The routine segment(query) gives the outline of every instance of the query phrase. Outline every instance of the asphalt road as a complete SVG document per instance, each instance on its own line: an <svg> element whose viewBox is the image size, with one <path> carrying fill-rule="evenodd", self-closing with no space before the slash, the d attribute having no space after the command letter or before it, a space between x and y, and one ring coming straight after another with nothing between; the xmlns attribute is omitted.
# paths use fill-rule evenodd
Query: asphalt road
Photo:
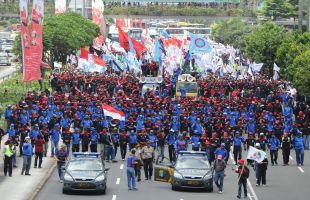
<svg viewBox="0 0 310 200"><path fill-rule="evenodd" d="M127 191L126 164L122 160L117 163L107 163L107 165L110 169L108 179L108 186L106 195L93 195L88 193L84 193L71 195L62 195L62 184L58 182L58 177L56 172L53 174L38 195L36 199L39 200L56 200L69 200L90 199L126 200L130 199L139 200L194 200L227 200L236 199L237 189L237 176L233 170L235 167L230 160L226 170L226 174L224 184L223 194L218 194L215 185L213 193L189 190L190 191L172 191L170 184L144 180L143 171L142 172L142 182L137 183L138 191ZM292 200L305 200L309 199L310 193L310 182L310 161L309 157L310 153L308 150L305 155L305 166L298 168L295 163L295 155L292 155L291 166L282 166L282 154L279 152L278 166L269 166L267 173L267 187L255 187L255 172L251 169L250 177L248 187L249 195L248 199L253 200L267 200L271 199Z"/></svg>

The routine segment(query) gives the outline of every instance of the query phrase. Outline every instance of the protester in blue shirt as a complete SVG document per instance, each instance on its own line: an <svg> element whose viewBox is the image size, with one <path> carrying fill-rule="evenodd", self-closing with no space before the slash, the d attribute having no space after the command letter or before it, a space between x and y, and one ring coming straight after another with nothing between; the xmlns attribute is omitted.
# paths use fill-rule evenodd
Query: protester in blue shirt
<svg viewBox="0 0 310 200"><path fill-rule="evenodd" d="M59 142L61 133L60 132L60 126L59 124L55 124L54 128L50 131L51 141L51 157L54 157L55 152L58 150Z"/></svg>
<svg viewBox="0 0 310 200"><path fill-rule="evenodd" d="M219 157L217 156L220 155L222 156L222 160L226 161L224 160L229 156L227 150L225 148L225 143L221 143L221 146L215 150L215 158Z"/></svg>
<svg viewBox="0 0 310 200"><path fill-rule="evenodd" d="M72 136L72 153L77 152L79 152L80 140L80 130L77 128L74 129L76 130L72 133L71 138Z"/></svg>
<svg viewBox="0 0 310 200"><path fill-rule="evenodd" d="M302 167L304 164L304 140L302 136L302 133L299 131L298 131L296 136L294 136L292 140L293 146L295 150L296 154L296 158L297 166L301 165Z"/></svg>
<svg viewBox="0 0 310 200"><path fill-rule="evenodd" d="M90 142L90 148L91 152L97 152L97 146L99 139L99 134L97 133L95 128L93 127L91 127Z"/></svg>
<svg viewBox="0 0 310 200"><path fill-rule="evenodd" d="M272 165L276 164L277 166L278 150L280 145L280 141L276 136L275 138L275 133L272 133L271 139L270 137L268 140L268 145L270 150L270 154L271 160Z"/></svg>
<svg viewBox="0 0 310 200"><path fill-rule="evenodd" d="M135 165L137 165L138 164L137 159L135 155L136 154L136 150L134 149L131 150L131 154L127 159L127 176L128 186L128 190L137 190L136 186L135 173Z"/></svg>
<svg viewBox="0 0 310 200"><path fill-rule="evenodd" d="M232 140L233 144L233 148L234 160L237 165L238 161L242 158L242 146L244 142L244 138L241 136L239 132L236 132L235 137L234 136Z"/></svg>
<svg viewBox="0 0 310 200"><path fill-rule="evenodd" d="M27 136L25 139L25 143L23 145L23 165L21 173L21 175L25 175L23 174L30 176L31 174L29 173L31 164L31 161L33 153L33 148L31 144L31 138Z"/></svg>

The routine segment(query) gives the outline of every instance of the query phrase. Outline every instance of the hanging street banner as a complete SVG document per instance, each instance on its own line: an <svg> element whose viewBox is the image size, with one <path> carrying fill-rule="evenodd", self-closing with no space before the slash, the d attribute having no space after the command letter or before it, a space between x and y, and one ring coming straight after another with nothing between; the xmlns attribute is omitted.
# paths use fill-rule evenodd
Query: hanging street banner
<svg viewBox="0 0 310 200"><path fill-rule="evenodd" d="M103 33L103 19L104 5L102 0L92 0L92 21L100 27L100 31L101 35L99 37L95 38L93 42L93 46L96 48L97 47L101 47L104 41L104 39L102 35Z"/></svg>
<svg viewBox="0 0 310 200"><path fill-rule="evenodd" d="M62 13L66 12L66 0L55 0L55 14Z"/></svg>

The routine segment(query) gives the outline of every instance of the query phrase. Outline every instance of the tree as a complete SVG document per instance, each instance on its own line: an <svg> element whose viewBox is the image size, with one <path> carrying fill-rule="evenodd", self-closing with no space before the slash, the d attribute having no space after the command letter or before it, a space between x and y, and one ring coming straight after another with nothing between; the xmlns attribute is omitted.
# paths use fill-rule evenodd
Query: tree
<svg viewBox="0 0 310 200"><path fill-rule="evenodd" d="M78 50L82 47L88 46L92 44L93 39L99 35L99 26L93 23L79 14L75 13L65 13L63 14L59 14L46 17L44 21L43 34L43 59L47 62L52 65L54 61L57 61L65 63L67 55L73 51ZM22 54L21 47L21 40L20 34L15 41L14 47L14 51L20 59Z"/></svg>
<svg viewBox="0 0 310 200"><path fill-rule="evenodd" d="M274 20L275 20L279 17L284 17L282 18L290 17L294 17L294 18L298 16L298 0L265 0L263 3L262 9L260 11L261 14L266 17L271 18Z"/></svg>
<svg viewBox="0 0 310 200"><path fill-rule="evenodd" d="M280 73L285 76L289 75L289 71L285 71L293 64L294 59L306 51L310 49L310 33L302 33L298 31L291 33L285 38L285 39L279 47L276 54L276 62L279 66L281 70Z"/></svg>
<svg viewBox="0 0 310 200"><path fill-rule="evenodd" d="M253 26L249 25L242 21L238 18L234 19L220 21L212 25L211 26L212 31L212 35L215 40L216 41L224 44L228 44L232 45L236 48L240 48L241 49L245 47L245 42L244 37L252 31Z"/></svg>
<svg viewBox="0 0 310 200"><path fill-rule="evenodd" d="M246 44L245 51L246 56L252 60L252 61L265 63L262 69L262 72L271 75L273 71L273 65L275 61L275 55L279 46L280 46L287 36L285 31L283 27L279 26L272 22L266 22L266 23L259 25L254 28L252 32L245 37Z"/></svg>
<svg viewBox="0 0 310 200"><path fill-rule="evenodd" d="M309 96L310 94L310 86L309 88L310 82L310 50L307 50L307 51L298 56L294 59L293 63L288 69L290 75L290 79L298 91L299 91L303 94Z"/></svg>

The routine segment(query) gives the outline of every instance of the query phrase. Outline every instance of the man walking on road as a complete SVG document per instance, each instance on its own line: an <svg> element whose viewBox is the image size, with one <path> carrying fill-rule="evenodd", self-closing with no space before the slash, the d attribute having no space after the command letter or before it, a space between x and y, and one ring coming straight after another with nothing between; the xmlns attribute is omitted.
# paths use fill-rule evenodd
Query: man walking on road
<svg viewBox="0 0 310 200"><path fill-rule="evenodd" d="M256 183L257 188L262 183L263 186L266 186L266 173L268 164L268 160L266 156L263 161L259 163L257 162L255 162L255 166L256 178L257 182ZM258 143L256 143L256 148L259 149L260 149L260 144Z"/></svg>
<svg viewBox="0 0 310 200"><path fill-rule="evenodd" d="M60 149L56 151L54 158L57 162L57 166L59 178L61 183L63 182L62 167L63 165L64 167L65 163L68 159L68 154L66 150L66 146L64 145L65 144L61 145Z"/></svg>
<svg viewBox="0 0 310 200"><path fill-rule="evenodd" d="M304 158L304 140L302 136L302 133L299 131L296 136L294 136L292 141L296 154L296 158L297 166L301 165L302 166L303 166Z"/></svg>
<svg viewBox="0 0 310 200"><path fill-rule="evenodd" d="M289 136L288 137L288 133L284 133L283 137L282 138L281 145L283 157L283 164L284 166L289 165L289 161L290 151L292 146L291 144L291 140Z"/></svg>
<svg viewBox="0 0 310 200"><path fill-rule="evenodd" d="M236 173L238 173L238 193L237 198L239 199L241 198L242 188L243 186L244 193L244 197L247 198L247 180L249 176L250 171L249 170L244 164L245 161L242 159L239 160L239 165L237 169L236 168Z"/></svg>
<svg viewBox="0 0 310 200"><path fill-rule="evenodd" d="M31 164L31 161L33 153L33 148L31 142L31 138L27 136L25 139L25 143L23 145L23 166L22 168L21 175L23 175L25 171L25 175L26 175L30 176L31 174L29 172Z"/></svg>
<svg viewBox="0 0 310 200"><path fill-rule="evenodd" d="M5 142L4 151L3 149L4 157L4 175L7 176L7 172L9 172L9 175L11 178L12 174L12 159L15 152L15 148L16 148L10 140L9 140Z"/></svg>
<svg viewBox="0 0 310 200"><path fill-rule="evenodd" d="M280 142L278 138L276 136L275 138L275 133L272 133L272 135L270 139L269 137L268 144L270 151L271 163L272 165L276 164L277 166L278 162L277 164L278 153L278 149L280 145Z"/></svg>
<svg viewBox="0 0 310 200"><path fill-rule="evenodd" d="M144 165L145 179L150 181L153 173L153 161L155 157L155 155L153 147L150 146L150 142L148 141L146 146L143 147L141 153L141 158L143 161Z"/></svg>
<svg viewBox="0 0 310 200"><path fill-rule="evenodd" d="M133 149L131 150L131 154L127 159L127 174L128 186L128 190L137 190L136 186L135 173L135 165L137 165L138 164L137 159L135 155L136 152L135 149Z"/></svg>
<svg viewBox="0 0 310 200"><path fill-rule="evenodd" d="M214 163L214 172L215 170L214 181L215 183L218 188L219 191L218 191L221 195L223 192L223 187L224 177L226 165L225 160L223 159L221 154L220 153L217 157L217 158Z"/></svg>

